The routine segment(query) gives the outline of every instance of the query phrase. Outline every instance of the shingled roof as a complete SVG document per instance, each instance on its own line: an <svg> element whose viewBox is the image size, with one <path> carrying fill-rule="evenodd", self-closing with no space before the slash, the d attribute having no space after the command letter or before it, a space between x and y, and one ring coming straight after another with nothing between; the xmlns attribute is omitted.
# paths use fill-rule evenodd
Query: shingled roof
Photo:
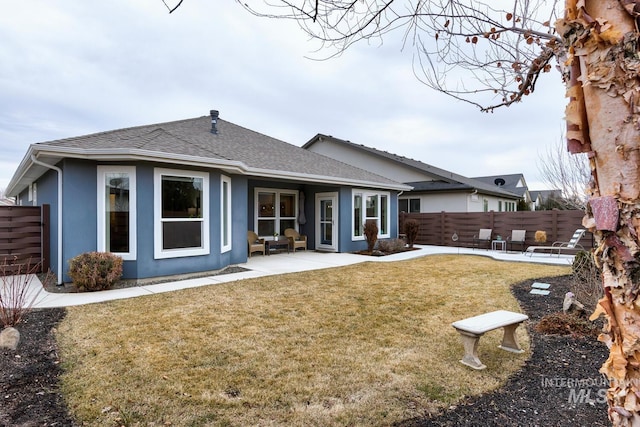
<svg viewBox="0 0 640 427"><path fill-rule="evenodd" d="M143 160L222 169L229 173L312 182L403 190L407 190L411 187L373 173L248 129L221 119L216 120L216 133L212 133L212 116L204 116L196 118L128 128L34 144L33 143L7 188L15 195L46 170L31 160L33 154L39 160L53 165L62 158L80 158L110 161Z"/></svg>
<svg viewBox="0 0 640 427"><path fill-rule="evenodd" d="M519 195L504 188L500 188L494 185L486 183L480 180L463 176L434 166L421 161L409 158L396 154L359 144L349 141L322 134L318 134L306 143L302 148L307 148L314 144L318 140L326 139L338 144L342 144L392 161L428 174L434 177L434 181L426 181L412 182L404 183L413 187L413 192L476 190L485 194L497 195L502 197L516 199Z"/></svg>

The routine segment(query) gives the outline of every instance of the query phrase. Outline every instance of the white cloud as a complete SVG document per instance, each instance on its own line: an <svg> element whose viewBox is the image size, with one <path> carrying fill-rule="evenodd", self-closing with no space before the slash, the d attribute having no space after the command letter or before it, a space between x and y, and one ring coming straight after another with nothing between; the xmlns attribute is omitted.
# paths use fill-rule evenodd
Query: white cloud
<svg viewBox="0 0 640 427"><path fill-rule="evenodd" d="M3 101L0 107L0 144L4 162L0 171L0 188L6 185L31 143L131 126L206 115L210 109L219 109L222 118L300 146L318 132L414 158L467 176L522 172L530 185L540 181L536 163L543 146L558 143L564 102L564 93L557 74L546 76L538 85L538 91L522 104L486 115L469 105L457 102L420 84L413 75L411 51L402 51L400 40L387 39L381 46L355 45L340 57L324 61L306 60L305 56L322 57L312 51L316 47L292 21L256 19L233 2L188 1L171 16L160 0L89 2L79 0L56 3L42 1L7 3L0 18L0 91Z"/></svg>

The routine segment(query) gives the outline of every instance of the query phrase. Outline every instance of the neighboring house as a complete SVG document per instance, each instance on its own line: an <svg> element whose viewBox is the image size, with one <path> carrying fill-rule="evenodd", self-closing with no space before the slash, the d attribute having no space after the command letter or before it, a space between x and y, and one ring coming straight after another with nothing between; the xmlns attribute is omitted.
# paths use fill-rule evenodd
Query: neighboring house
<svg viewBox="0 0 640 427"><path fill-rule="evenodd" d="M541 210L548 209L548 207L554 205L553 200L562 200L562 190L541 190L537 191L531 190L530 193L534 210Z"/></svg>
<svg viewBox="0 0 640 427"><path fill-rule="evenodd" d="M15 205L15 201L11 198L0 198L0 206L13 206Z"/></svg>
<svg viewBox="0 0 640 427"><path fill-rule="evenodd" d="M412 213L449 212L479 212L516 210L517 203L521 196L498 186L462 176L419 161L325 135L318 134L304 145L303 148L369 170L393 180L409 185L414 188L399 195L399 211Z"/></svg>
<svg viewBox="0 0 640 427"><path fill-rule="evenodd" d="M508 174L504 175L498 175L478 177L474 177L473 179L483 182L489 185L493 185L497 187L518 195L520 200L527 204L531 210L535 210L530 193L523 174ZM516 210L514 209L500 209L499 207L498 211L507 210Z"/></svg>
<svg viewBox="0 0 640 427"><path fill-rule="evenodd" d="M261 237L272 238L274 233L282 234L286 228L293 228L308 236L309 249L344 252L366 249L362 225L368 220L376 220L380 231L378 238L397 237L397 194L411 187L392 180L250 130L218 118L215 109L210 116L110 131L31 145L9 184L6 195L16 196L23 205L51 204L51 265L60 280L66 280L67 263L72 257L88 251L108 251L124 258L124 278L143 278L215 270L247 261L247 230L255 230Z"/></svg>

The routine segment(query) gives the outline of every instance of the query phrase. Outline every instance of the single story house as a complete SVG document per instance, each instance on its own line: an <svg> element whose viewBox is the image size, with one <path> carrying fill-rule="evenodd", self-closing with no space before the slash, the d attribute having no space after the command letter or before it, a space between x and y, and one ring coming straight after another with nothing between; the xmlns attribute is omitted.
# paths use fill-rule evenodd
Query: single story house
<svg viewBox="0 0 640 427"><path fill-rule="evenodd" d="M84 252L101 251L119 254L124 260L123 278L136 279L216 270L231 265L246 262L248 254L247 230L251 230L268 239L292 227L307 236L309 249L340 252L348 252L367 248L362 225L369 220L377 220L380 239L397 237L398 194L412 188L393 180L250 130L219 118L218 111L212 110L208 116L116 130L34 144L30 146L7 187L7 195L17 197L18 205L51 205L51 265L60 283L67 280L68 260Z"/></svg>
<svg viewBox="0 0 640 427"><path fill-rule="evenodd" d="M307 150L343 161L352 165L362 167L393 180L407 184L413 188L402 193L399 198L399 211L411 213L462 212L515 211L519 200L523 196L496 185L456 174L416 160L370 147L322 134L317 134L302 147Z"/></svg>

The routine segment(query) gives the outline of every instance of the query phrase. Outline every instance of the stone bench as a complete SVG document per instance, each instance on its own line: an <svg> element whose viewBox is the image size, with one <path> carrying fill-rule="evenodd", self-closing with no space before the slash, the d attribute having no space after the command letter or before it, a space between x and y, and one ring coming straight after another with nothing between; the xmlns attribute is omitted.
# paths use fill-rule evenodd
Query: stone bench
<svg viewBox="0 0 640 427"><path fill-rule="evenodd" d="M519 346L516 340L515 335L516 328L524 321L528 319L528 315L502 310L496 311L461 320L452 323L452 326L460 333L465 353L462 360L460 362L474 369L480 370L487 368L479 359L477 353L477 348L480 337L485 333L494 329L503 328L504 333L501 345L498 347L504 350L516 353L521 353L524 351Z"/></svg>

